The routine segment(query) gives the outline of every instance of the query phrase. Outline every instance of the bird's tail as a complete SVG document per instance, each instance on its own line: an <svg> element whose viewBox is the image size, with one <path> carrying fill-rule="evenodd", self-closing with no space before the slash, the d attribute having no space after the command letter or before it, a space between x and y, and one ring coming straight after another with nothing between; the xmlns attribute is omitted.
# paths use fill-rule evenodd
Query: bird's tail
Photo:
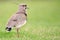
<svg viewBox="0 0 60 40"><path fill-rule="evenodd" d="M12 28L7 27L4 29L10 32Z"/></svg>

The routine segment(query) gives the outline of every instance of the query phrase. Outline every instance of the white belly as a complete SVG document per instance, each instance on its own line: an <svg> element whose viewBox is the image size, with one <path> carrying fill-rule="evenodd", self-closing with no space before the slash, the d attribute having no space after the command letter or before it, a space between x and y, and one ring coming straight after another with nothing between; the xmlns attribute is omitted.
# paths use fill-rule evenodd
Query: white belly
<svg viewBox="0 0 60 40"><path fill-rule="evenodd" d="M17 25L16 24L16 28L20 28L21 27L25 24L26 24L26 20L24 21L22 21L24 22Z"/></svg>

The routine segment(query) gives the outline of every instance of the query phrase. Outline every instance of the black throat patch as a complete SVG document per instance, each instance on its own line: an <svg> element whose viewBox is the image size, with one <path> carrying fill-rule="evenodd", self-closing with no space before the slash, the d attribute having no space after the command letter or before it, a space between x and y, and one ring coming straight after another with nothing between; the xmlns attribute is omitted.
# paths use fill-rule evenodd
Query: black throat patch
<svg viewBox="0 0 60 40"><path fill-rule="evenodd" d="M26 12L25 14L24 12L25 16L27 16Z"/></svg>
<svg viewBox="0 0 60 40"><path fill-rule="evenodd" d="M27 16L27 14L23 12L19 12L15 14L25 14L23 15Z"/></svg>

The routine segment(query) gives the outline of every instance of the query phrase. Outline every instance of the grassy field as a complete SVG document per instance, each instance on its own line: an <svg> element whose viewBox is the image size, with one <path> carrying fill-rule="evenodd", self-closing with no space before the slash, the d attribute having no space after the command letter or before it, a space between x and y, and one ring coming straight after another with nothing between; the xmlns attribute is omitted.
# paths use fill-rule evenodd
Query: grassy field
<svg viewBox="0 0 60 40"><path fill-rule="evenodd" d="M56 1L31 1L33 2L29 1L31 2L26 2L27 6L28 4L29 9L27 9L28 18L27 22L26 26L25 24L21 29L20 27L20 33L19 31L20 36L21 37L17 38L16 29L14 28L11 32L7 33L5 30L6 24L10 16L15 13L18 9L18 5L15 5L19 2L9 2L5 1L3 2L4 1L0 2L0 40L60 40L60 2ZM20 3L22 3L21 1Z"/></svg>

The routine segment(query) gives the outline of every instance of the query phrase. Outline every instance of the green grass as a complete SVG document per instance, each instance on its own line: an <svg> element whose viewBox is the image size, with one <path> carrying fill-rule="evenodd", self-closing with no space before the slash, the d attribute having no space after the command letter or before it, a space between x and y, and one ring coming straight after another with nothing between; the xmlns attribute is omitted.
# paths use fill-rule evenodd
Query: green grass
<svg viewBox="0 0 60 40"><path fill-rule="evenodd" d="M30 2L26 2L27 6L28 4L29 9L27 9L28 17L27 24L25 25L21 28L20 29L20 33L19 31L20 36L21 37L17 38L16 29L14 28L11 32L7 33L5 30L6 24L10 16L15 13L18 9L18 5L14 4L16 3L10 2L0 2L0 40L60 40L60 3L55 1L34 1ZM21 1L20 3L22 3Z"/></svg>

